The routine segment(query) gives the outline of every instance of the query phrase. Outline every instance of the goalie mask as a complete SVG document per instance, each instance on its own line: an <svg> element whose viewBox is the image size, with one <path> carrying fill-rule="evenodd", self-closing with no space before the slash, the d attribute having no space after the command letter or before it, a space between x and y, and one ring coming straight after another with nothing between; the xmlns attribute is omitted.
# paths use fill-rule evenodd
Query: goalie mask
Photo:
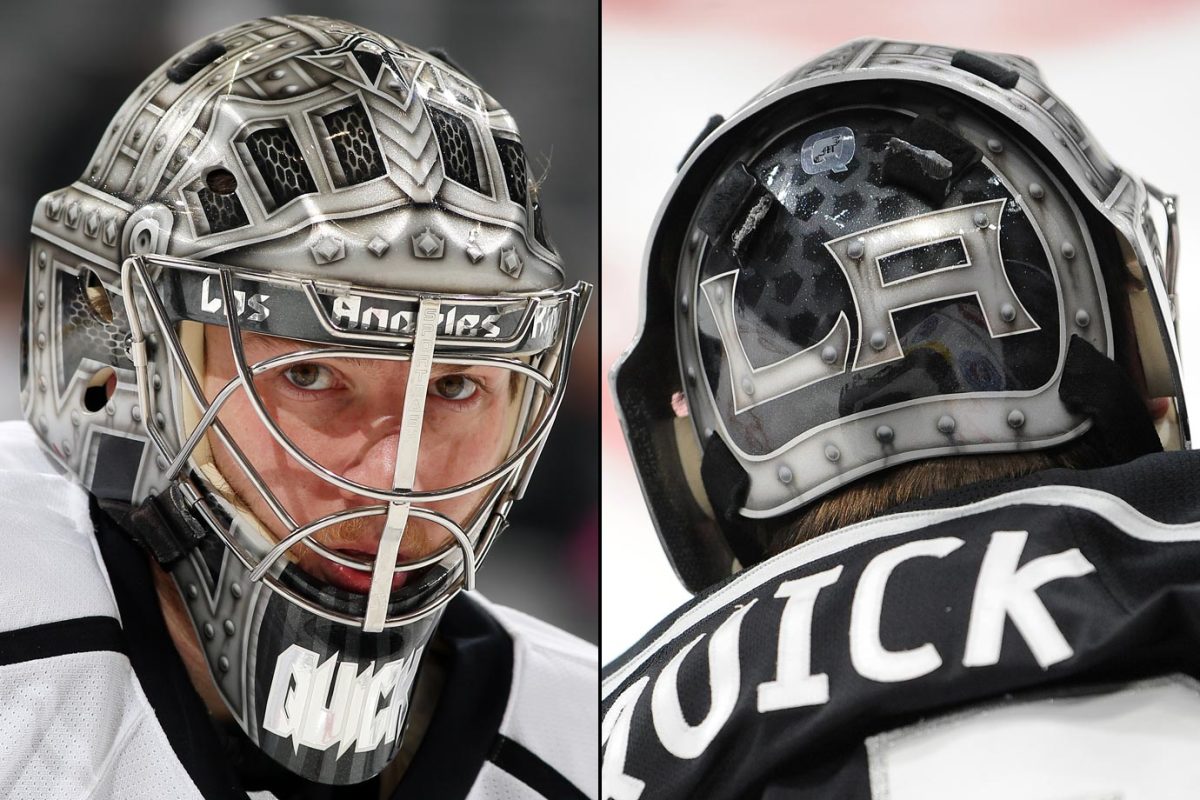
<svg viewBox="0 0 1200 800"><path fill-rule="evenodd" d="M1187 429L1178 366L1174 308L1174 202L1114 165L1025 59L903 43L859 40L790 73L704 137L683 164L657 219L647 254L643 323L638 339L614 371L613 383L631 451L662 543L685 586L696 592L762 557L750 527L786 515L862 477L907 461L959 454L1021 451L1071 442L1096 422L1072 400L1091 364L1122 361L1114 340L1141 362L1120 380L1172 401L1161 434L1167 447L1187 447Z"/></svg>
<svg viewBox="0 0 1200 800"><path fill-rule="evenodd" d="M507 112L447 60L348 24L315 17L279 17L237 25L181 52L143 83L118 113L81 180L42 199L36 208L23 322L21 391L24 412L52 454L170 570L185 601L219 692L250 739L287 769L324 784L361 782L380 772L398 751L420 657L449 598L473 584L475 571L524 488L561 401L572 346L591 287L563 288L562 262L546 237L517 129Z"/></svg>

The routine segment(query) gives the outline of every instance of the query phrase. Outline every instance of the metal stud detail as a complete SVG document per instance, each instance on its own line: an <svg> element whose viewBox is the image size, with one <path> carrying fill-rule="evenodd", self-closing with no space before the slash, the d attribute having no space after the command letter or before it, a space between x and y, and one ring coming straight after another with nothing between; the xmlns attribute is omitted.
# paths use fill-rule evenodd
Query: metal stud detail
<svg viewBox="0 0 1200 800"><path fill-rule="evenodd" d="M942 415L937 422L937 429L942 433L946 435L952 434L956 428L956 423L953 417L946 415Z"/></svg>
<svg viewBox="0 0 1200 800"><path fill-rule="evenodd" d="M822 361L828 364L832 364L836 361L837 355L837 349L832 345L826 345L821 352L821 357Z"/></svg>
<svg viewBox="0 0 1200 800"><path fill-rule="evenodd" d="M1015 409L1010 411L1007 417L1007 424L1014 429L1019 429L1024 426L1026 419L1024 413Z"/></svg>
<svg viewBox="0 0 1200 800"><path fill-rule="evenodd" d="M225 633L229 636L233 636L236 632L236 627L233 621L226 619L223 624L223 629Z"/></svg>
<svg viewBox="0 0 1200 800"><path fill-rule="evenodd" d="M521 258L517 253L515 248L509 247L501 250L499 264L501 271L513 278L519 278L523 267L523 262Z"/></svg>
<svg viewBox="0 0 1200 800"><path fill-rule="evenodd" d="M826 459L831 462L836 462L840 460L840 451L836 446L831 444L826 446L824 452Z"/></svg>
<svg viewBox="0 0 1200 800"><path fill-rule="evenodd" d="M997 139L988 139L986 144L989 150L993 153L998 154L1003 151L1003 144Z"/></svg>
<svg viewBox="0 0 1200 800"><path fill-rule="evenodd" d="M988 226L989 222L987 215L981 211L976 211L973 215L972 220L975 225L980 228L984 228Z"/></svg>
<svg viewBox="0 0 1200 800"><path fill-rule="evenodd" d="M1016 317L1016 311L1013 305L1005 302L1000 308L1000 317L1006 322L1013 322Z"/></svg>
<svg viewBox="0 0 1200 800"><path fill-rule="evenodd" d="M1085 310L1081 309L1076 312L1075 319L1076 324L1080 327L1087 327L1090 323L1090 314Z"/></svg>
<svg viewBox="0 0 1200 800"><path fill-rule="evenodd" d="M753 396L755 389L753 382L747 377L742 379L741 386L742 390L748 395Z"/></svg>
<svg viewBox="0 0 1200 800"><path fill-rule="evenodd" d="M851 259L858 260L863 257L865 249L863 242L858 240L854 240L847 247L846 253Z"/></svg>
<svg viewBox="0 0 1200 800"><path fill-rule="evenodd" d="M194 600L198 598L199 592L198 587L193 583L189 583L186 589L189 599Z"/></svg>
<svg viewBox="0 0 1200 800"><path fill-rule="evenodd" d="M1074 258L1076 253L1075 249L1072 243L1068 242L1063 242L1061 246L1061 252L1064 258L1069 260Z"/></svg>
<svg viewBox="0 0 1200 800"><path fill-rule="evenodd" d="M791 469L787 465L782 465L778 468L777 475L781 483L786 484L790 484L793 480L794 477Z"/></svg>
<svg viewBox="0 0 1200 800"><path fill-rule="evenodd" d="M1044 196L1044 188L1038 183L1034 182L1029 185L1028 190L1029 194L1033 199L1038 200L1042 199Z"/></svg>
<svg viewBox="0 0 1200 800"><path fill-rule="evenodd" d="M102 241L104 245L111 247L116 246L118 231L115 217L107 217L102 234Z"/></svg>
<svg viewBox="0 0 1200 800"><path fill-rule="evenodd" d="M343 238L332 235L323 235L310 245L310 250L316 263L320 265L332 263L345 258L345 244Z"/></svg>
<svg viewBox="0 0 1200 800"><path fill-rule="evenodd" d="M872 348L878 351L883 350L887 342L887 337L885 331L876 331L870 336L869 343Z"/></svg>
<svg viewBox="0 0 1200 800"><path fill-rule="evenodd" d="M215 637L215 630L211 623L205 622L202 627L203 634L206 639L211 640Z"/></svg>
<svg viewBox="0 0 1200 800"><path fill-rule="evenodd" d="M889 425L879 425L875 431L875 436L878 441L884 444L890 444L894 439L894 431Z"/></svg>
<svg viewBox="0 0 1200 800"><path fill-rule="evenodd" d="M390 248L390 244L380 236L376 235L367 245L367 250L377 257L383 256Z"/></svg>
<svg viewBox="0 0 1200 800"><path fill-rule="evenodd" d="M222 673L226 673L229 671L230 665L229 659L223 655L218 658L218 668Z"/></svg>

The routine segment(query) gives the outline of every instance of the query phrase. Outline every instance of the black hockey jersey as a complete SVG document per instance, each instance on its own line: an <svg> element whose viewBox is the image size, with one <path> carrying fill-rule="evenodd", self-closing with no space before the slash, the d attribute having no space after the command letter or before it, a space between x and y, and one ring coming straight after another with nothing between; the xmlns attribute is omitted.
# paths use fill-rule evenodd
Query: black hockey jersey
<svg viewBox="0 0 1200 800"><path fill-rule="evenodd" d="M663 798L990 798L1195 797L1200 788L1200 616L1200 452L1153 454L1122 466L1090 471L1055 470L1018 480L971 487L823 536L746 570L689 602L604 671L601 716L601 797L616 800Z"/></svg>

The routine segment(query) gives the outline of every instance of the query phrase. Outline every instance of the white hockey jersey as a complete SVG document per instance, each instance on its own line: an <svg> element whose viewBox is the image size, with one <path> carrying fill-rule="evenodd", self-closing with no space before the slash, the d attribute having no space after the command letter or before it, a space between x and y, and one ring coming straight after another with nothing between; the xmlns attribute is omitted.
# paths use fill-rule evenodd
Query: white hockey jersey
<svg viewBox="0 0 1200 800"><path fill-rule="evenodd" d="M248 798L268 800L279 795L250 789L191 686L161 621L145 558L131 541L94 527L87 494L51 465L26 422L0 422L0 548L8 568L0 581L0 798ZM453 600L438 631L451 654L441 698L423 741L391 797L484 800L528 800L597 797L597 648L529 616L470 595ZM363 797L363 787L309 787L294 797Z"/></svg>

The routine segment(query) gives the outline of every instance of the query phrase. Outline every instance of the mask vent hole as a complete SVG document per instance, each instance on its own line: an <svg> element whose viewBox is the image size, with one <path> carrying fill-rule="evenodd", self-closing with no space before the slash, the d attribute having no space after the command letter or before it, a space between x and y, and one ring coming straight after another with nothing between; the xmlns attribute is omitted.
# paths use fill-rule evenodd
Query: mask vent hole
<svg viewBox="0 0 1200 800"><path fill-rule="evenodd" d="M223 196L232 194L236 191L237 185L237 179L229 170L222 168L218 168L210 171L206 177L206 186L216 195Z"/></svg>
<svg viewBox="0 0 1200 800"><path fill-rule="evenodd" d="M84 269L84 291L87 303L90 309L96 317L105 323L113 323L114 315L110 297L99 277L93 270Z"/></svg>
<svg viewBox="0 0 1200 800"><path fill-rule="evenodd" d="M100 411L106 406L115 387L115 371L110 367L104 367L95 373L89 381L83 395L83 404L86 411L93 413Z"/></svg>
<svg viewBox="0 0 1200 800"><path fill-rule="evenodd" d="M209 233L214 234L238 228L249 224L249 219L236 193L237 179L229 170L222 168L210 170L205 179L205 185L197 190L196 195L209 227Z"/></svg>

